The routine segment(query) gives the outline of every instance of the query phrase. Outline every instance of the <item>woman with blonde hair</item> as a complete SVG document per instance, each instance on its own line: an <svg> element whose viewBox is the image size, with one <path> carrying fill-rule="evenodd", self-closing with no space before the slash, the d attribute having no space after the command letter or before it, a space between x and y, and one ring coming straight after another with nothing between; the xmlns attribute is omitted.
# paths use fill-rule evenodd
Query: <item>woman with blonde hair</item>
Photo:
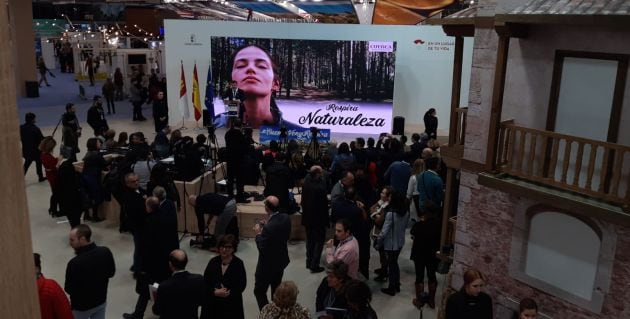
<svg viewBox="0 0 630 319"><path fill-rule="evenodd" d="M296 302L299 291L297 287L293 281L283 281L276 289L273 296L273 302L264 306L259 315L258 319L311 319L309 310Z"/></svg>

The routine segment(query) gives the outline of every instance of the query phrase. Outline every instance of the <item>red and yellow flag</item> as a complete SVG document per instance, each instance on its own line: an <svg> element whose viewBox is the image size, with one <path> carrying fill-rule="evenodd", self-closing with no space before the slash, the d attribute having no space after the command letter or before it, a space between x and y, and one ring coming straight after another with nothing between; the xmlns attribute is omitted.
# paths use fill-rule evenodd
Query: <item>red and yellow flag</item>
<svg viewBox="0 0 630 319"><path fill-rule="evenodd" d="M194 64L193 77L193 93L192 91L193 97L194 115L196 121L200 120L202 116L202 112L200 100L200 92L197 72L196 63Z"/></svg>

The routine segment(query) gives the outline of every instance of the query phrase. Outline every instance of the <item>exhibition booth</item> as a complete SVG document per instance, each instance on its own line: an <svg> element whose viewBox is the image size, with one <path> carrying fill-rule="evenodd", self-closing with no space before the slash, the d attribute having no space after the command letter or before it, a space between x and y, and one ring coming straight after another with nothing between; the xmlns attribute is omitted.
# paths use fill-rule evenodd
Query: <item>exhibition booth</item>
<svg viewBox="0 0 630 319"><path fill-rule="evenodd" d="M226 104L231 80L237 80L238 90L248 91L246 81L259 82L256 77L249 80L237 79L232 56L241 47L255 45L274 67L274 78L271 82L271 101L261 108L270 109L273 117L266 121L257 121L246 101L239 109L263 141L277 137L282 126L287 127L290 139L308 135L309 127L316 127L322 132L330 132L329 139L364 137L374 136L384 132L392 133L393 117L402 117L409 133L423 130L422 115L430 108L435 108L442 119L439 128L448 131L453 67L454 42L444 34L440 27L426 26L338 25L326 24L257 23L249 22L165 20L165 71L169 79L167 87L170 125L179 126L183 120L191 126L200 126L211 123L218 127L226 125L230 112L239 112ZM463 74L470 74L473 41L467 39L464 49ZM468 96L469 78L464 76L461 87L461 96Z"/></svg>

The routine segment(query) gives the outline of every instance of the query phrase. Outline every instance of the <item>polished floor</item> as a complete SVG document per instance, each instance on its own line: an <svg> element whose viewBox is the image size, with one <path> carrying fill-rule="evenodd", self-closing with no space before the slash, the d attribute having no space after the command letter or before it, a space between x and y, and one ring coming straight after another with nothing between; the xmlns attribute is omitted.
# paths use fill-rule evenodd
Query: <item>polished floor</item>
<svg viewBox="0 0 630 319"><path fill-rule="evenodd" d="M53 219L47 213L50 190L47 182L38 183L33 164L25 177L33 246L33 251L42 254L42 270L45 276L56 280L63 286L66 264L72 258L74 253L68 242L69 225L65 218ZM107 318L122 318L123 313L132 311L137 297L134 291L135 284L130 271L133 247L131 235L118 233L118 225L106 221L97 224L87 223L93 228L93 239L97 244L109 247L113 252L117 268L116 274L109 284L107 307ZM401 271L402 292L393 297L380 293L381 284L371 279L367 281L373 292L372 305L380 318L416 318L420 316L419 311L412 306L414 274L414 268L409 256L411 241L407 235L407 241L399 260ZM290 243L289 250L291 262L285 271L284 280L293 280L299 288L298 302L310 309L313 316L315 305L315 291L325 274L311 274L305 267L305 244L302 242ZM253 240L243 239L236 254L245 262L247 274L247 287L244 293L244 303L246 318L257 318L258 310L253 293L254 271L258 253ZM150 120L146 122L131 122L131 107L127 101L121 101L117 107L118 114L109 120L110 126L117 131L143 131L149 139L153 139L152 124L149 109L144 113ZM20 106L20 123L26 111L35 112L39 118L44 135L50 135L63 109L62 105L40 106L45 104L45 95L40 105L35 108L35 103ZM189 236L182 239L182 247L189 255L188 271L201 274L213 253L188 247ZM377 268L378 260L376 252L372 249L371 270ZM425 307L424 318L436 318L436 311ZM79 106L79 119L84 122L87 103ZM80 145L84 145L91 132L85 124L84 136L80 139ZM438 290L438 301L443 287L443 276L437 276L440 283ZM149 307L144 318L155 318ZM198 134L192 129L187 129L186 134ZM222 140L223 132L217 131L217 137ZM46 90L45 94L55 94L53 90Z"/></svg>

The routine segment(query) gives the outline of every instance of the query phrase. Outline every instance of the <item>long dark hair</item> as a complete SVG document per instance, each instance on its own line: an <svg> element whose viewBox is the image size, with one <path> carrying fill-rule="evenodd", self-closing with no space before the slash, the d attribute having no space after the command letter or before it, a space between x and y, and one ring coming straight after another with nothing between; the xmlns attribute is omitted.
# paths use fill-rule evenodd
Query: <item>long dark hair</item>
<svg viewBox="0 0 630 319"><path fill-rule="evenodd" d="M425 120L423 121L428 121L426 120L430 119L432 113L434 113L436 111L435 108L430 108L424 115L423 119Z"/></svg>
<svg viewBox="0 0 630 319"><path fill-rule="evenodd" d="M279 69L275 60L267 50L261 46L256 44L247 44L237 48L232 54L230 58L229 65L230 66L229 73L231 74L234 66L235 58L240 51L249 47L254 47L264 52L269 59L271 63L272 70L274 75L273 81L277 81L278 84L280 84ZM271 93L270 105L270 109L273 119L273 123L279 123L281 116L280 111L275 100L273 92L269 92Z"/></svg>
<svg viewBox="0 0 630 319"><path fill-rule="evenodd" d="M389 205L387 207L387 211L391 211L396 213L401 216L405 214L406 214L407 211L406 198L404 193L394 190L391 194Z"/></svg>

